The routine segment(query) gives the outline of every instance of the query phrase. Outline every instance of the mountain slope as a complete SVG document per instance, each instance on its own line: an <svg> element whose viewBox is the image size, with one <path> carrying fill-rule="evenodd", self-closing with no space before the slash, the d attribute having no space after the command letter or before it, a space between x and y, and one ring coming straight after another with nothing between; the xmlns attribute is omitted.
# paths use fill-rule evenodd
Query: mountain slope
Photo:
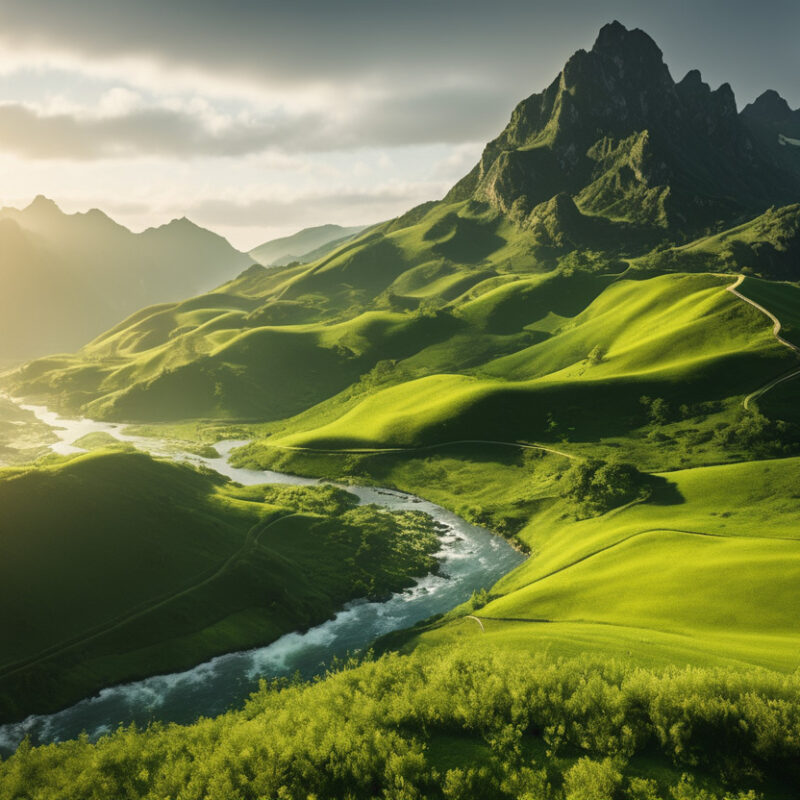
<svg viewBox="0 0 800 800"><path fill-rule="evenodd" d="M691 230L736 217L800 199L800 173L785 171L774 156L774 147L751 134L751 127L737 113L733 92L727 83L712 92L695 69L675 84L657 46L643 31L626 29L617 22L603 27L591 51L577 51L548 89L519 103L506 129L486 147L477 166L452 190L448 198L483 200L516 219L522 226L533 226L540 215L540 205L561 192L573 195L581 212L648 226Z"/></svg>
<svg viewBox="0 0 800 800"><path fill-rule="evenodd" d="M337 245L342 244L362 231L365 226L343 227L333 223L304 229L292 235L268 241L249 251L248 255L256 262L264 266L282 266L296 261L309 262L323 256Z"/></svg>
<svg viewBox="0 0 800 800"><path fill-rule="evenodd" d="M233 249L225 239L182 218L136 235L97 210L76 214L64 214L53 202L40 196L24 210L4 208L0 211L3 292L0 296L0 361L10 361L51 352L69 351L89 340L120 318L145 304L172 299L212 287L249 264L248 257Z"/></svg>

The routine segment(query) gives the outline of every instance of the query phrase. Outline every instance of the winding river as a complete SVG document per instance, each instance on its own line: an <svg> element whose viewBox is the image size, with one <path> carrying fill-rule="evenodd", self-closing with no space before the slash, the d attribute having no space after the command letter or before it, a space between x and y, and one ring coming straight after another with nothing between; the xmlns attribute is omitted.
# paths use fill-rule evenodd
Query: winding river
<svg viewBox="0 0 800 800"><path fill-rule="evenodd" d="M391 510L414 509L428 513L445 528L437 557L441 563L440 574L423 577L412 587L393 595L385 602L351 601L334 618L303 633L289 633L267 646L216 657L189 670L107 688L62 711L47 715L33 715L21 722L0 726L0 756L12 753L27 734L35 745L73 738L85 730L92 740L130 722L142 726L152 721L189 723L202 716L213 716L238 705L256 688L260 678L300 674L306 678L322 672L333 659L365 648L379 636L408 627L435 614L445 612L469 598L474 589L488 588L525 558L500 537L470 523L439 506L409 494L374 487L346 486L364 504L376 504ZM247 442L230 440L215 444L219 457L209 458L186 453L177 454L158 440L124 434L124 425L83 419L67 420L41 406L18 404L51 427L59 440L51 445L52 451L63 455L83 451L73 443L88 433L105 432L152 454L203 465L245 485L266 483L315 484L320 481L276 472L235 468L227 461L232 450Z"/></svg>

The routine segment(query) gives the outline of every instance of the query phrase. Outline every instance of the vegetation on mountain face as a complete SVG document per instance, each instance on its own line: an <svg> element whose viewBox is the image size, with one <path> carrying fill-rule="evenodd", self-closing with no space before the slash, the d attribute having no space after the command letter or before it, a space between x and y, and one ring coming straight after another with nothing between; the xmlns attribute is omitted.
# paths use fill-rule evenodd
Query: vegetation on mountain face
<svg viewBox="0 0 800 800"><path fill-rule="evenodd" d="M633 261L638 268L647 271L726 272L760 276L780 280L799 280L798 263L800 259L800 205L794 204L778 208L771 208L759 216L733 228L701 238L680 246L656 250Z"/></svg>
<svg viewBox="0 0 800 800"><path fill-rule="evenodd" d="M143 455L102 451L34 467L0 470L0 605L4 610L4 647L0 672L0 718L8 720L36 711L53 710L111 683L189 667L219 653L268 643L284 633L320 623L345 602L356 597L379 597L408 585L437 565L431 554L439 547L432 523L425 515L407 512L393 514L373 507L358 507L355 496L334 487L238 487L215 475Z"/></svg>
<svg viewBox="0 0 800 800"><path fill-rule="evenodd" d="M187 726L156 726L143 733L125 727L93 744L84 739L32 749L27 744L0 766L0 798L152 798L170 797L216 799L339 797L352 798L530 800L753 800L788 797L784 790L800 779L795 721L800 714L798 677L748 669L641 669L622 662L587 658L562 660L527 651L496 654L465 644L448 652L426 651L346 668L312 684L265 683L243 709Z"/></svg>

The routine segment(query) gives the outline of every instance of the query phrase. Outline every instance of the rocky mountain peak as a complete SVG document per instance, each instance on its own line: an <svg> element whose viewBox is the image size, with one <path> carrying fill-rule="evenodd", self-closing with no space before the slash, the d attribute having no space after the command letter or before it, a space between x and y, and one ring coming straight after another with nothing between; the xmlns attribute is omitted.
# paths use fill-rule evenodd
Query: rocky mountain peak
<svg viewBox="0 0 800 800"><path fill-rule="evenodd" d="M558 219L560 230L571 216L563 198L574 198L577 213L608 217L638 225L660 227L676 225L705 227L748 211L761 211L775 202L796 202L800 197L800 181L782 167L783 156L769 152L753 134L753 126L739 115L732 87L726 82L713 91L697 70L692 70L677 84L673 81L660 49L646 32L614 22L602 27L591 50L579 50L570 57L561 73L547 88L519 103L502 133L487 145L477 166L448 193L448 201L471 199L487 203L523 226L540 223L541 218ZM749 110L749 114L795 114L776 93L765 93ZM794 125L781 122L779 131L771 131L768 138L774 146L798 138ZM554 206L540 206L561 193L564 197Z"/></svg>
<svg viewBox="0 0 800 800"><path fill-rule="evenodd" d="M767 90L760 95L753 103L747 105L742 112L743 116L757 118L765 121L778 122L791 117L794 113L785 99L776 90Z"/></svg>

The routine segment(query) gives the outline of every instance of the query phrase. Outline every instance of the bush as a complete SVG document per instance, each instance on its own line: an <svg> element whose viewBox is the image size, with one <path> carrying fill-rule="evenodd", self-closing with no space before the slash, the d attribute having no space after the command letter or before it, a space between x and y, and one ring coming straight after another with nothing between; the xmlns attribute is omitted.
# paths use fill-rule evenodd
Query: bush
<svg viewBox="0 0 800 800"><path fill-rule="evenodd" d="M91 744L86 738L36 748L24 743L15 755L0 763L0 800L27 798L180 798L187 800L346 798L350 800L437 798L484 800L757 800L761 776L768 776L772 787L785 786L787 798L800 782L800 671L788 676L761 669L645 669L601 658L551 659L548 655L451 645L344 666L311 683L279 681L261 686L244 708L186 726L157 726L145 731L123 728ZM549 753L544 768L531 762L531 751ZM447 748L445 766L433 751ZM644 764L652 774L641 775Z"/></svg>
<svg viewBox="0 0 800 800"><path fill-rule="evenodd" d="M622 782L622 775L615 766L612 758L607 758L601 761L596 761L584 756L566 772L564 778L565 800L610 800L616 793Z"/></svg>

